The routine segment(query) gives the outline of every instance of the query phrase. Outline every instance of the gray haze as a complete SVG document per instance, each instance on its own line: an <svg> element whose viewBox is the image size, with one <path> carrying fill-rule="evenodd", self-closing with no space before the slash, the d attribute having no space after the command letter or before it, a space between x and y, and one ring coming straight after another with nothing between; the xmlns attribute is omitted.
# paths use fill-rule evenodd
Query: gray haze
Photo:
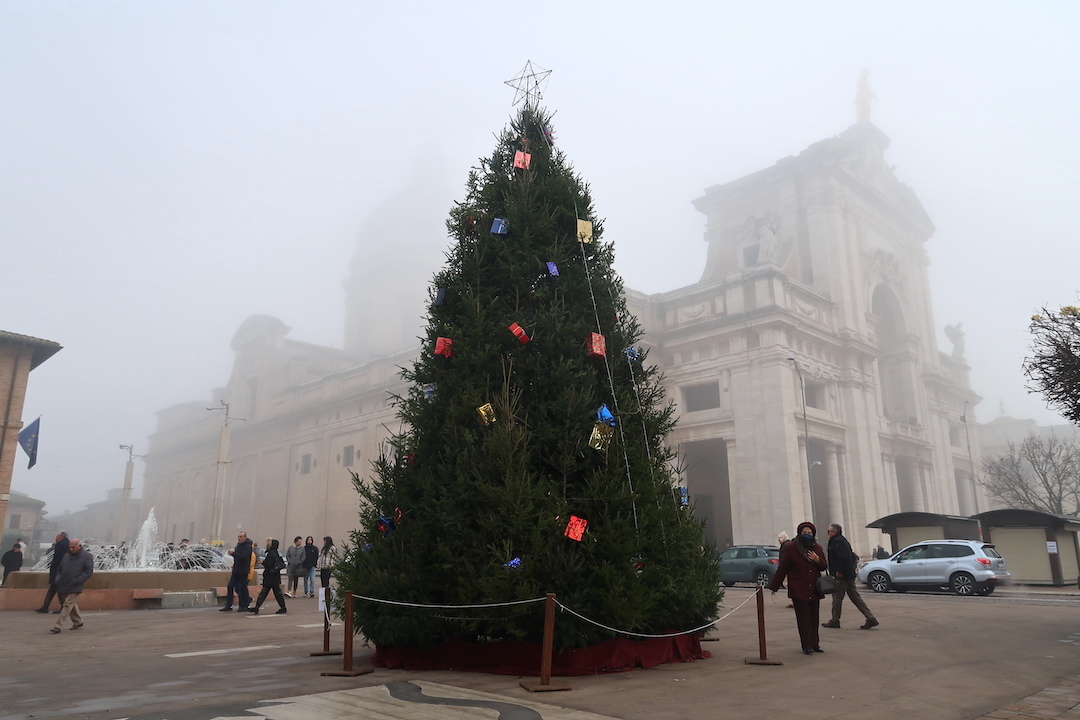
<svg viewBox="0 0 1080 720"><path fill-rule="evenodd" d="M0 329L55 340L66 348L32 373L23 420L43 415L39 464L29 472L20 450L13 488L45 500L53 516L97 500L122 482L127 443L144 453L159 410L177 402L205 399L229 377L232 333L250 314L273 314L293 328L291 338L342 347L344 327L343 288L358 243L387 244L363 230L395 226L375 210L400 207L418 166L425 206L396 219L404 234L393 240L404 263L414 241L437 263L446 236L438 221L462 192L467 172L512 114L513 91L502 84L529 60L553 71L545 93L561 147L590 184L627 285L651 293L696 282L704 265L703 218L689 204L707 188L761 169L853 124L855 80L867 68L876 98L872 120L894 143L885 156L923 202L938 230L928 243L937 327L962 322L982 422L1007 414L1061 422L1022 387L1028 319L1041 306L1075 303L1080 286L1078 114L1080 4L940 3L673 2L664 7L644 2L185 2L7 2L0 3ZM394 276L396 253L364 246L357 257L376 283Z"/></svg>

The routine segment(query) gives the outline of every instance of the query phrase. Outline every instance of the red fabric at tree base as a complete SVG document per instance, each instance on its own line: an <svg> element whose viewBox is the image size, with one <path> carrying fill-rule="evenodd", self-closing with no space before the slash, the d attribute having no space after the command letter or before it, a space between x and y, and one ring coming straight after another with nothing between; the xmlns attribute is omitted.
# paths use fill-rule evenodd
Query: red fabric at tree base
<svg viewBox="0 0 1080 720"><path fill-rule="evenodd" d="M371 661L376 666L410 671L447 670L523 676L540 676L541 644L512 641L485 643L451 640L427 650L411 647L378 647ZM710 658L712 654L703 650L697 636L680 635L675 637L639 640L613 639L592 646L555 653L551 671L553 676L576 676L628 671L638 667L649 668L665 663L684 662Z"/></svg>

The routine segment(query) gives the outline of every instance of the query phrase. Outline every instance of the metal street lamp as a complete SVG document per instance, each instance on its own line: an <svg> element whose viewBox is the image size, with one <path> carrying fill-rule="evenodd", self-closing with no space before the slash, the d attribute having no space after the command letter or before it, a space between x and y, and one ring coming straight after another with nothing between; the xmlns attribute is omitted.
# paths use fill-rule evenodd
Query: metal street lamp
<svg viewBox="0 0 1080 720"><path fill-rule="evenodd" d="M120 519L118 527L119 540L125 540L129 539L127 535L127 519L129 512L130 499L132 491L134 460L144 456L134 454L133 445L128 445L120 444L119 449L129 451L129 457L125 469L125 478L123 487Z"/></svg>
<svg viewBox="0 0 1080 720"><path fill-rule="evenodd" d="M790 356L786 359L792 363L798 375L801 389L802 412L805 455L807 471L807 480L810 494L811 516L811 522L817 523L816 507L811 469L812 465L810 458L809 436L806 403L806 390L805 381L799 364L797 360L794 356Z"/></svg>
<svg viewBox="0 0 1080 720"><path fill-rule="evenodd" d="M964 400L964 411L960 417L960 421L964 424L966 444L969 463L969 474L972 487L972 497L974 505L974 514L979 514L977 495L976 479L967 418L967 409L970 401Z"/></svg>

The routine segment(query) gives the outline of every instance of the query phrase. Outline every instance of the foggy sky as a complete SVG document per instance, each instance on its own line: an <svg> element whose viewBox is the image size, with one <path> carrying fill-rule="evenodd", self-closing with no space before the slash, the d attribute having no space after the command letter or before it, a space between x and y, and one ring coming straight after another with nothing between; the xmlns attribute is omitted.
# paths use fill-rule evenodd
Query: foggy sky
<svg viewBox="0 0 1080 720"><path fill-rule="evenodd" d="M228 344L242 320L253 314L273 314L293 328L291 338L341 347L345 323L342 286L358 242L388 242L361 235L376 209L414 183L414 166L442 201L416 214L441 218L462 193L467 174L512 115L513 90L503 85L529 60L553 71L543 97L554 117L558 144L589 183L626 285L651 294L696 282L705 258L704 218L689 204L709 186L731 181L841 132L854 122L854 84L865 67L877 98L871 119L893 142L885 157L921 200L938 229L927 245L939 347L951 350L940 329L962 321L980 422L1006 413L1047 423L1062 421L1026 390L1021 372L1029 318L1039 307L1075 303L1080 284L1077 123L1080 52L1073 36L1080 13L1075 3L808 3L676 2L662 11L645 2L253 2L0 2L0 329L58 341L64 349L32 373L23 421L43 415L38 466L28 471L20 450L12 488L45 500L52 517L103 498L106 489L122 485L127 443L144 453L159 410L182 401L205 400L227 380L233 358ZM393 259L373 254L372 277L393 275ZM442 227L425 240L409 236L404 216L403 240L445 246Z"/></svg>

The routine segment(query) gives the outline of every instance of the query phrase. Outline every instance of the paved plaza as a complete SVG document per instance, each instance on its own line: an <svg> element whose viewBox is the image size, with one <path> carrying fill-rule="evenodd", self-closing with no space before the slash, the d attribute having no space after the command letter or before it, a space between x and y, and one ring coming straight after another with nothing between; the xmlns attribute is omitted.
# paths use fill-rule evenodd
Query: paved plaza
<svg viewBox="0 0 1080 720"><path fill-rule="evenodd" d="M987 598L918 593L866 595L882 626L868 631L858 630L861 618L847 606L840 630L821 629L824 654L805 657L800 651L793 618L783 595L765 599L769 659L783 661L781 666L747 665L745 658L759 655L754 601L749 601L720 623L705 646L714 656L707 660L615 674L564 679L571 691L530 694L519 686L521 678L473 673L376 670L356 677L327 677L319 673L342 668L341 656L311 657L321 647L322 629L314 599L290 599L288 615L221 613L212 608L85 613L85 628L50 635L53 616L11 611L0 614L0 632L7 654L0 668L0 719L75 717L94 719L270 718L278 720L499 718L503 720L701 720L717 718L923 718L941 720L966 718L1080 717L1080 597L1075 588L1030 590L1012 588ZM725 613L752 597L750 586L727 589ZM358 637L354 653L356 666L365 663L371 652ZM332 648L342 649L341 625L334 626Z"/></svg>

